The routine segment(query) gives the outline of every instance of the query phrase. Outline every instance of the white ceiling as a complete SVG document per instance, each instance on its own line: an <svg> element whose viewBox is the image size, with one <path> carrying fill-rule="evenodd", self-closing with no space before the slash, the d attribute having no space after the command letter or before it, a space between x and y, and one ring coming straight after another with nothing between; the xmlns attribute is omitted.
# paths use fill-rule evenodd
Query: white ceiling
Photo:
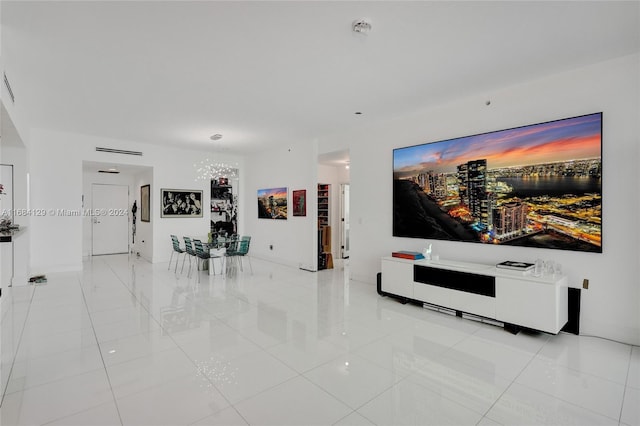
<svg viewBox="0 0 640 426"><path fill-rule="evenodd" d="M480 94L489 98L494 89L639 51L639 2L626 2L524 2L328 1L318 2L126 1L18 2L2 0L2 61L16 98L16 110L25 115L30 126L151 143L207 148L211 134L223 133L219 148L242 154L273 145L315 140L365 123L381 121L458 98ZM373 27L368 36L351 32L352 20L368 17Z"/></svg>

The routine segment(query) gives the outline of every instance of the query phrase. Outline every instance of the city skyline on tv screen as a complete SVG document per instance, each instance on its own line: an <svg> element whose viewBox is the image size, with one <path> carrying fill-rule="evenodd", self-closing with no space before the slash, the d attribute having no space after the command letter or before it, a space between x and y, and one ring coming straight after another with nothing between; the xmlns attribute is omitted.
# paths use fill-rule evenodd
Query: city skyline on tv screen
<svg viewBox="0 0 640 426"><path fill-rule="evenodd" d="M461 241L595 252L601 252L602 198L602 112L587 115L396 149L393 153L393 236Z"/></svg>

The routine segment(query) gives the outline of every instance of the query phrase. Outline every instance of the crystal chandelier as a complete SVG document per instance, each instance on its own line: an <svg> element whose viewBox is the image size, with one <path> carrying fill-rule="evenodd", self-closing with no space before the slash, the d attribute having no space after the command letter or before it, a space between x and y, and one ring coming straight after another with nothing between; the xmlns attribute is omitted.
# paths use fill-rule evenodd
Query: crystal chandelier
<svg viewBox="0 0 640 426"><path fill-rule="evenodd" d="M237 177L238 170L236 165L233 165L222 162L214 162L208 159L203 160L193 165L196 168L197 180L207 180L223 178L233 178Z"/></svg>
<svg viewBox="0 0 640 426"><path fill-rule="evenodd" d="M238 174L237 164L230 164L223 162L219 162L213 161L208 158L198 163L194 164L196 171L196 180L208 180L223 178L236 178ZM211 141L216 141L222 138L222 134L215 134L210 137Z"/></svg>

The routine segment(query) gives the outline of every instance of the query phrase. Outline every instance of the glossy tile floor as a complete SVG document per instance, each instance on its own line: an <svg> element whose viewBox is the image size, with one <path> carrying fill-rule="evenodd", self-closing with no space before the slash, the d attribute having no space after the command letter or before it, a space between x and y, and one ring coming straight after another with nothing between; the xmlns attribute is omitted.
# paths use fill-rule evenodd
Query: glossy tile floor
<svg viewBox="0 0 640 426"><path fill-rule="evenodd" d="M50 274L48 285L7 288L2 297L2 425L372 425L495 425L554 424L561 425L640 424L640 348L596 338L524 333L512 335L497 327L459 318L379 297L372 285L348 280L348 265L313 273L253 259L254 273L232 269L228 276L183 276L167 270L167 264L151 264L125 255L96 257L85 264L83 273Z"/></svg>

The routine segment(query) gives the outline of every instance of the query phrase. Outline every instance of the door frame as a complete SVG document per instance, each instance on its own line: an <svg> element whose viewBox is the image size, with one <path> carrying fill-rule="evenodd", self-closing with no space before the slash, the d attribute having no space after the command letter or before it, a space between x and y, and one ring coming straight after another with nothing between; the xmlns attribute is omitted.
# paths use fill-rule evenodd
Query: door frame
<svg viewBox="0 0 640 426"><path fill-rule="evenodd" d="M342 183L340 186L340 240L340 257L343 259L349 259L350 243L350 210L349 206L350 202L350 183Z"/></svg>

